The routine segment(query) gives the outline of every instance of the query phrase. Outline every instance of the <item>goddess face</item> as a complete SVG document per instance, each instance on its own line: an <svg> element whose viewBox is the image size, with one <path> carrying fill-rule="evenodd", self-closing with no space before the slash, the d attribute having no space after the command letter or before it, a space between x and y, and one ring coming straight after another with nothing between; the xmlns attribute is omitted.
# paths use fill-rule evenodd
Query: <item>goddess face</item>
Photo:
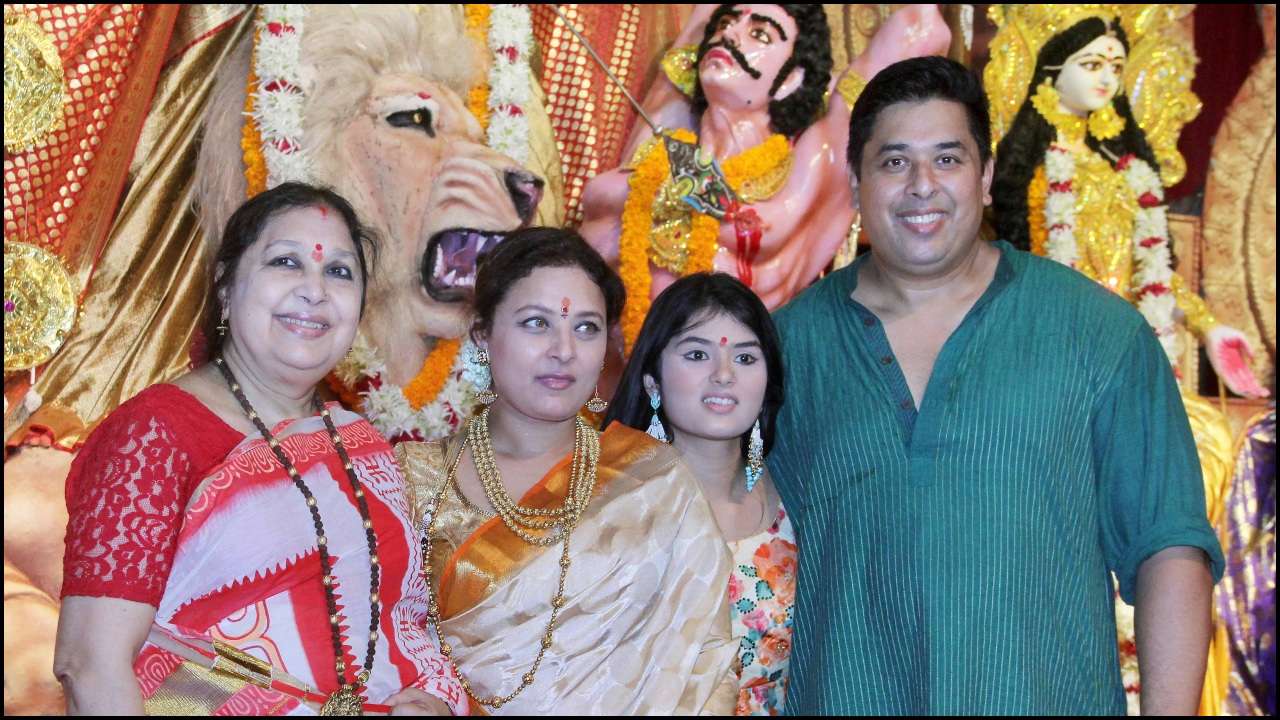
<svg viewBox="0 0 1280 720"><path fill-rule="evenodd" d="M1124 47L1118 39L1104 35L1097 38L1068 58L1063 65L1054 85L1059 94L1061 109L1079 116L1084 116L1105 106L1115 97L1121 86L1126 55Z"/></svg>
<svg viewBox="0 0 1280 720"><path fill-rule="evenodd" d="M793 18L778 5L735 5L733 10L718 21L698 68L701 85L710 105L740 109L767 109L770 100L784 98L798 88L803 80L803 70L796 68L771 97L770 92L781 68L789 60L794 49L797 27Z"/></svg>

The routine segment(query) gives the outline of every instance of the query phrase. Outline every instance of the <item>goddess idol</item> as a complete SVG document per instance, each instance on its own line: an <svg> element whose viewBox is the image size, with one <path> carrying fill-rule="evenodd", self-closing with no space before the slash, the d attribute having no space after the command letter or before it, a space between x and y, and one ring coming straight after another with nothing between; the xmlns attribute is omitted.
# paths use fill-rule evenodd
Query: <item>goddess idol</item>
<svg viewBox="0 0 1280 720"><path fill-rule="evenodd" d="M1232 391L1251 398L1268 395L1247 364L1252 352L1243 333L1216 320L1206 304L1174 270L1163 188L1181 180L1186 166L1177 149L1178 132L1199 110L1199 101L1189 90L1195 56L1193 50L1172 31L1190 7L1157 5L1007 5L991 7L990 16L998 28L983 78L990 102L996 165L992 194L997 234L1014 245L1072 267L1134 304L1152 327L1173 364L1180 355L1179 325L1204 342L1214 369ZM1224 416L1209 403L1184 389L1183 398L1200 456L1211 519L1215 516L1230 479L1231 435ZM1136 713L1139 688L1132 608L1117 602L1121 665L1132 714ZM1222 677L1223 648L1216 640L1209 656L1209 678ZM1216 707L1226 687L1207 681L1201 709Z"/></svg>
<svg viewBox="0 0 1280 720"><path fill-rule="evenodd" d="M1177 150L1177 132L1198 112L1199 102L1189 90L1194 54L1190 48L1169 47L1164 33L1183 12L1166 6L1030 5L993 7L990 15L999 28L983 78L990 99L997 164L992 193L998 234L1012 244L1070 266L1134 303L1152 326L1173 363L1179 355L1178 321L1206 343L1212 367L1235 394L1258 398L1267 394L1245 362L1251 352L1243 332L1219 323L1202 300L1174 270L1163 191L1185 175L1185 164Z"/></svg>

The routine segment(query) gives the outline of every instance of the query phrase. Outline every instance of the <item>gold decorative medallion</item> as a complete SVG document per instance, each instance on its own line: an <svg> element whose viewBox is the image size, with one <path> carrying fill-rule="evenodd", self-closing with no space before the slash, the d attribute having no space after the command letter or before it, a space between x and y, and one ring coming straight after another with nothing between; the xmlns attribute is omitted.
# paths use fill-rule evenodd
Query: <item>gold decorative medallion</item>
<svg viewBox="0 0 1280 720"><path fill-rule="evenodd" d="M29 369L48 361L62 345L75 323L77 301L71 278L57 257L34 245L18 242L5 242L3 250L4 262L4 369L6 373Z"/></svg>
<svg viewBox="0 0 1280 720"><path fill-rule="evenodd" d="M356 695L348 685L343 685L340 689L331 695L322 706L319 715L324 716L363 716L363 705L360 696Z"/></svg>
<svg viewBox="0 0 1280 720"><path fill-rule="evenodd" d="M7 152L19 152L38 144L51 132L61 128L63 124L63 107L66 101L62 63L53 39L37 24L19 13L11 13L4 17L4 141Z"/></svg>

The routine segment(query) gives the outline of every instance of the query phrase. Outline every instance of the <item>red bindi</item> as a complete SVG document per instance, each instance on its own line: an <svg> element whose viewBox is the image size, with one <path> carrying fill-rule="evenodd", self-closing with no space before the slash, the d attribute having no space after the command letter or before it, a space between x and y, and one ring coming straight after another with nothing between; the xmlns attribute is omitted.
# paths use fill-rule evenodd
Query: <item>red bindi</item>
<svg viewBox="0 0 1280 720"><path fill-rule="evenodd" d="M722 347L727 345L728 341L727 337L722 336L720 339L720 344Z"/></svg>
<svg viewBox="0 0 1280 720"><path fill-rule="evenodd" d="M429 99L432 97L429 93L423 91L416 94L421 99L425 99L423 100Z"/></svg>
<svg viewBox="0 0 1280 720"><path fill-rule="evenodd" d="M311 254L313 258L316 262L323 262L324 256L324 252L323 247L320 243L316 243L313 251Z"/></svg>
<svg viewBox="0 0 1280 720"><path fill-rule="evenodd" d="M570 303L570 298L564 297L561 302L561 318L567 318L569 313Z"/></svg>
<svg viewBox="0 0 1280 720"><path fill-rule="evenodd" d="M325 206L321 205L317 207L323 218L327 218L328 208Z"/></svg>

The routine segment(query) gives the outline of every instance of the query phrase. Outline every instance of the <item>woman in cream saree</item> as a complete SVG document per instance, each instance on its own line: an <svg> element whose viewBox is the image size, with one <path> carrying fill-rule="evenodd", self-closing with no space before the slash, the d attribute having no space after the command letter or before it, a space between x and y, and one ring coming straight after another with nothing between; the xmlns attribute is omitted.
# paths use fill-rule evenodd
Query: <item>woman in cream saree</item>
<svg viewBox="0 0 1280 720"><path fill-rule="evenodd" d="M622 302L609 303L611 270L573 233L537 229L514 234L487 259L477 280L477 323L491 356L497 402L474 419L469 429L444 442L400 444L396 453L405 474L415 525L426 539L429 577L442 649L454 663L476 709L513 714L731 714L736 696L735 678L729 670L737 644L731 636L726 592L732 562L699 486L673 450L640 432L616 423L600 434L577 418L577 410L592 391L604 351L604 340L579 313L597 314L601 330ZM520 467L503 435L527 420L530 413L562 440L565 451L534 484L521 483L509 468ZM511 519L511 504L521 513L555 522L521 524ZM568 255L552 267L531 265L549 255ZM486 271L508 280L500 290L485 280ZM502 333L517 333L518 349L503 342ZM474 466L470 487L458 480ZM534 347L546 342L548 361ZM475 476L485 485L482 493L475 490ZM534 363L526 373L513 366Z"/></svg>

